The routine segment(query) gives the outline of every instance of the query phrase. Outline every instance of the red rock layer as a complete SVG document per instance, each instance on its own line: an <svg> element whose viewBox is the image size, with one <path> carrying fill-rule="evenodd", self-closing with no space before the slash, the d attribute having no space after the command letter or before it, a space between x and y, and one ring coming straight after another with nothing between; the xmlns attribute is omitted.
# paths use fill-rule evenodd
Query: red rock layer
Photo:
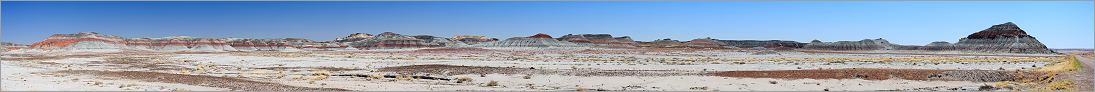
<svg viewBox="0 0 1095 92"><path fill-rule="evenodd" d="M999 37L1002 38L1010 38L1027 37L1031 37L1026 32L1021 29L1015 24L1011 22L1007 22L1007 23L996 25L994 25L989 28L972 34L966 37L968 39L994 39Z"/></svg>
<svg viewBox="0 0 1095 92"><path fill-rule="evenodd" d="M549 38L549 39L554 37L551 36L546 34L540 33L537 34L526 38Z"/></svg>
<svg viewBox="0 0 1095 92"><path fill-rule="evenodd" d="M183 46L189 46L208 45L212 46L221 45L227 45L227 41L220 39L197 38L181 38L161 39L140 38L138 39L128 39L124 41L126 45L131 46L166 46L170 45Z"/></svg>
<svg viewBox="0 0 1095 92"><path fill-rule="evenodd" d="M86 41L98 41L110 43L121 43L117 41L107 40L96 38L77 38L75 39L49 39L39 42L37 42L31 45L30 48L50 49L54 49L63 48L76 43Z"/></svg>
<svg viewBox="0 0 1095 92"><path fill-rule="evenodd" d="M63 48L76 43L86 41L99 41L109 43L123 44L122 38L115 36L105 35L101 35L97 33L93 32L83 32L75 34L56 34L52 35L44 41L34 43L29 48L52 49Z"/></svg>

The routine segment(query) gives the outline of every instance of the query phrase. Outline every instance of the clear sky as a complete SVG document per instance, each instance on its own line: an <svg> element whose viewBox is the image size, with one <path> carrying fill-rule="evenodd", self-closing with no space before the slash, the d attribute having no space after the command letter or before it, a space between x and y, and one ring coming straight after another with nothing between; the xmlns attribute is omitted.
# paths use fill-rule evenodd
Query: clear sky
<svg viewBox="0 0 1095 92"><path fill-rule="evenodd" d="M17 2L5 1L0 2L2 41L28 44L42 40L51 34L86 32L96 32L127 37L161 37L170 36L264 38L305 38L321 41L331 40L354 33L364 33L377 34L388 31L409 35L430 35L446 37L457 35L483 35L500 39L544 33L556 36L587 33L605 33L617 36L632 36L635 40L646 41L667 38L686 40L707 37L722 39L773 39L806 42L816 39L824 41L854 40L884 38L893 43L908 45L923 45L935 41L957 42L961 38L996 24L1013 22L1051 48L1092 48L1095 43L1095 18L1092 1L932 1L861 2L847 1L817 2L575 2Z"/></svg>

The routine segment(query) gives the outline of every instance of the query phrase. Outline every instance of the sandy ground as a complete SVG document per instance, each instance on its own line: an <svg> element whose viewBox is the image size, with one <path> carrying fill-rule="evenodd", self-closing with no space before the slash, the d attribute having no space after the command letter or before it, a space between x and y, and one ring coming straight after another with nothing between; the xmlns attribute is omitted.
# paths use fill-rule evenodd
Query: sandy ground
<svg viewBox="0 0 1095 92"><path fill-rule="evenodd" d="M132 54L120 53L77 56L19 55L7 54L1 62L0 90L7 91L71 90L76 91L222 91L226 90L247 91L335 91L344 90L367 91L482 91L486 90L513 91L543 90L554 91L598 90L611 91L636 90L667 91L868 91L893 90L1007 90L984 88L999 80L979 81L941 78L937 79L924 78L961 71L1024 71L1046 66L1052 61L1039 61L1054 55L1015 56L1003 55L932 55L813 53L782 51L775 55L756 55L751 51L669 51L653 50L631 51L611 50L547 51L518 51L474 49L476 51L446 50L419 51L402 49L355 52L229 52L207 53L146 53ZM874 61L880 57L891 58L954 58L966 60L991 59L987 62L931 61L936 59L909 61ZM797 75L822 75L803 72L812 70L837 71L848 76L832 75L824 78ZM880 69L883 71L846 71L853 68L860 69ZM718 75L732 71L736 76ZM837 60L842 58L865 59L861 60ZM906 69L917 72L904 75Z"/></svg>

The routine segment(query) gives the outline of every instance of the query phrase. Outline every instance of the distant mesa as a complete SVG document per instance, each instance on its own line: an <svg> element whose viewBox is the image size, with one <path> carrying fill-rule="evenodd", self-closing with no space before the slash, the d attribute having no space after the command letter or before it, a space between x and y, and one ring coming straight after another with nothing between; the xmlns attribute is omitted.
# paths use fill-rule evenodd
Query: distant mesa
<svg viewBox="0 0 1095 92"><path fill-rule="evenodd" d="M561 41L565 41L575 43L582 45L601 47L605 47L626 48L634 48L638 43L633 40L628 36L614 37L609 34L580 34L576 35L572 34L568 34L556 39Z"/></svg>
<svg viewBox="0 0 1095 92"><path fill-rule="evenodd" d="M298 38L285 38L263 39L238 39L234 38L232 39L228 39L228 43L233 47L239 51L294 51L317 50L355 50L355 49L345 44L334 42L318 42L306 39Z"/></svg>
<svg viewBox="0 0 1095 92"><path fill-rule="evenodd" d="M431 46L448 47L466 46L467 44L461 41L458 41L448 38L437 37L428 35L418 35L414 36L411 36L417 39L422 40L426 43Z"/></svg>
<svg viewBox="0 0 1095 92"><path fill-rule="evenodd" d="M610 34L569 34L556 38L547 34L540 33L524 37L514 37L503 40L484 36L460 35L449 38L427 35L416 35L412 36L400 34L393 32L384 32L376 35L365 33L354 33L329 41L316 41L299 38L283 38L263 39L241 38L198 38L183 36L156 38L127 38L90 32L83 32L72 34L54 34L45 40L29 45L20 45L8 43L3 43L5 51L27 48L39 50L78 51L115 51L132 50L143 51L188 52L255 51L347 51L371 49L437 48L442 47L530 47L534 48L551 47L613 48L693 48L716 49L784 49L850 51L875 50L907 50L940 51L986 52L999 53L1056 53L1049 49L1012 22L994 25L984 30L973 33L961 39L956 43L951 43L943 41L932 42L922 46L893 44L882 38L853 41L844 41L826 42L815 40L805 43L781 40L724 40L709 38L700 38L684 41L669 39L660 39L648 42L634 41L630 36L623 36L617 37Z"/></svg>
<svg viewBox="0 0 1095 92"><path fill-rule="evenodd" d="M199 38L195 38L183 36L178 36L176 37L154 38L136 38L126 39L123 44L126 46L123 48L128 48L142 50L171 51L236 51L236 49L230 46L225 39Z"/></svg>
<svg viewBox="0 0 1095 92"><path fill-rule="evenodd" d="M858 41L847 41L827 42L823 42L815 40L808 44L804 46L805 49L822 50L894 50L896 45L889 43L887 40L880 38L876 39L865 39Z"/></svg>
<svg viewBox="0 0 1095 92"><path fill-rule="evenodd" d="M184 36L167 37L159 38L125 38L109 35L105 35L93 32L83 32L74 34L59 34L53 35L45 40L31 45L30 48L45 50L78 51L101 51L112 52L129 50L142 51L186 52L212 52L235 51L299 51L299 48L307 49L324 50L332 48L341 48L346 46L341 44L333 43L314 42L306 39L295 38L273 39L248 39L226 38L196 38Z"/></svg>
<svg viewBox="0 0 1095 92"><path fill-rule="evenodd" d="M455 36L451 39L462 42L469 45L472 45L484 42L489 42L498 41L498 39L494 38L489 38L485 36L474 36L466 35L463 35L459 36Z"/></svg>
<svg viewBox="0 0 1095 92"><path fill-rule="evenodd" d="M928 44L924 46L913 46L916 48L908 48L906 49L924 50L936 51L953 50L957 50L957 48L954 44L944 41L937 41Z"/></svg>
<svg viewBox="0 0 1095 92"><path fill-rule="evenodd" d="M24 49L29 47L29 45L21 44L12 43L6 42L0 42L0 47L3 47L3 50L4 52L9 51L15 50Z"/></svg>
<svg viewBox="0 0 1095 92"><path fill-rule="evenodd" d="M363 49L389 49L412 48L418 48L439 47L456 46L460 46L467 45L462 42L452 40L447 38L443 38L432 36L426 35L408 36L392 32L384 32L374 36L369 35L361 33L355 33L341 39L341 42L347 43L354 48Z"/></svg>
<svg viewBox="0 0 1095 92"><path fill-rule="evenodd" d="M732 48L780 48L784 49L789 48L802 48L808 43L803 43L794 41L774 40L717 40L724 43L729 47Z"/></svg>
<svg viewBox="0 0 1095 92"><path fill-rule="evenodd" d="M500 41L483 43L474 45L474 46L479 47L588 47L584 46L574 43L565 41L560 41L553 38L549 35L541 33L532 36L526 37L516 37L510 38Z"/></svg>
<svg viewBox="0 0 1095 92"><path fill-rule="evenodd" d="M1032 36L1028 35L1025 31L1021 29L1015 24L1011 22L1009 22L1002 24L994 25L984 30L972 34L959 40L960 41L954 45L960 50L970 51L993 52L1022 53L1056 53L1049 49Z"/></svg>
<svg viewBox="0 0 1095 92"><path fill-rule="evenodd" d="M724 40L709 38L700 38L682 42L677 40L667 39L661 39L650 42L640 42L638 47L651 48L736 48L759 49L790 49L801 48L807 43L802 43L794 41L774 40Z"/></svg>
<svg viewBox="0 0 1095 92"><path fill-rule="evenodd" d="M374 36L370 34L364 33L353 33L348 36L336 39L335 42L352 42L359 41L363 40L370 39L374 38Z"/></svg>
<svg viewBox="0 0 1095 92"><path fill-rule="evenodd" d="M940 51L959 51L982 52L1024 53L1034 53L1041 54L1056 53L1049 49L1044 45L1021 29L1015 24L1011 22L995 25L994 25L984 30L971 34L965 38L961 38L958 43L951 44L943 41L933 42L923 46L911 46L891 44L881 38L873 40L867 39L859 41L822 42L815 40L805 46L804 49L821 50L917 50Z"/></svg>
<svg viewBox="0 0 1095 92"><path fill-rule="evenodd" d="M696 48L721 48L722 46L726 46L726 44L715 40L717 40L718 39L714 39L707 37L709 38L705 38L695 39L685 42L685 43L687 46L685 47Z"/></svg>
<svg viewBox="0 0 1095 92"><path fill-rule="evenodd" d="M638 47L647 48L685 48L687 45L677 40L669 39L670 38L666 38L664 39L660 39L649 42L640 42Z"/></svg>
<svg viewBox="0 0 1095 92"><path fill-rule="evenodd" d="M971 34L965 38L969 39L987 39L1008 38L1032 38L1034 37L1028 35L1026 32L1021 29L1015 24L1011 22L1007 22L1007 23L995 25L991 26L991 27L981 31Z"/></svg>

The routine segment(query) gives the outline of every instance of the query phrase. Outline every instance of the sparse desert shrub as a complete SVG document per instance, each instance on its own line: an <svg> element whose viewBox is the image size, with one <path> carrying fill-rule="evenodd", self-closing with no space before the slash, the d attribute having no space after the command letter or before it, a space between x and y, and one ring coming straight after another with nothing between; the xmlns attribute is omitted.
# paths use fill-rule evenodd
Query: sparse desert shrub
<svg viewBox="0 0 1095 92"><path fill-rule="evenodd" d="M277 71L276 76L276 78L280 79L285 77L288 76L288 75L283 72L285 71Z"/></svg>
<svg viewBox="0 0 1095 92"><path fill-rule="evenodd" d="M498 86L498 82L493 80L491 81L490 81L485 85L488 86L494 87L492 86Z"/></svg>
<svg viewBox="0 0 1095 92"><path fill-rule="evenodd" d="M701 87L692 87L688 89L695 90L708 90L709 87L705 86Z"/></svg>
<svg viewBox="0 0 1095 92"><path fill-rule="evenodd" d="M472 81L472 79L467 77L460 77L455 79L458 81L455 83L466 83Z"/></svg>
<svg viewBox="0 0 1095 92"><path fill-rule="evenodd" d="M396 76L396 80L413 80L413 77L412 77L408 75L398 75L400 76Z"/></svg>
<svg viewBox="0 0 1095 92"><path fill-rule="evenodd" d="M189 70L187 70L183 69L185 70L180 70L180 73L178 74L191 74L191 71Z"/></svg>
<svg viewBox="0 0 1095 92"><path fill-rule="evenodd" d="M535 89L535 85L530 83L531 84L527 84L527 88L531 89Z"/></svg>
<svg viewBox="0 0 1095 92"><path fill-rule="evenodd" d="M532 78L532 74L529 74L522 77L524 79L531 79Z"/></svg>
<svg viewBox="0 0 1095 92"><path fill-rule="evenodd" d="M193 72L200 73L205 73L210 70L212 70L216 68L216 65L212 64L206 64L202 63L204 64L198 64Z"/></svg>
<svg viewBox="0 0 1095 92"><path fill-rule="evenodd" d="M89 83L89 84L93 85L98 86L103 84L103 82L97 81L93 81Z"/></svg>
<svg viewBox="0 0 1095 92"><path fill-rule="evenodd" d="M368 78L375 79L379 79L384 78L384 75L376 74L371 74L373 75L368 75Z"/></svg>
<svg viewBox="0 0 1095 92"><path fill-rule="evenodd" d="M576 91L583 92L585 92L587 89L580 85L576 85Z"/></svg>
<svg viewBox="0 0 1095 92"><path fill-rule="evenodd" d="M330 72L325 70L317 70L317 71L312 73L310 79L315 80L323 80L327 79L330 75Z"/></svg>

